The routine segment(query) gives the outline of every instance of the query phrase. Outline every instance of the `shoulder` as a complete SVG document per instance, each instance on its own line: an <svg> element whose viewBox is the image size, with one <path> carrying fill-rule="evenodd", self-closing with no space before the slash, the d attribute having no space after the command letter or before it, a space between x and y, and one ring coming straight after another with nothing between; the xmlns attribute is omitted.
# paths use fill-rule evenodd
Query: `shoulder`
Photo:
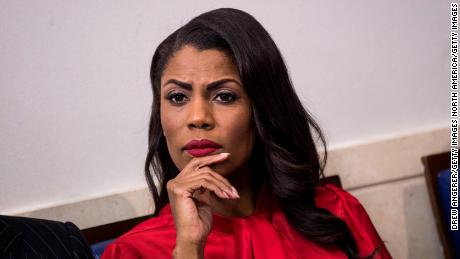
<svg viewBox="0 0 460 259"><path fill-rule="evenodd" d="M383 242L373 224L365 209L358 199L348 192L333 185L327 185L322 187L318 187L315 193L316 194L315 198L316 206L322 208L326 209L336 216L343 220L348 226L354 237L361 254L364 255L370 255L377 247L380 250L378 258L391 258Z"/></svg>
<svg viewBox="0 0 460 259"><path fill-rule="evenodd" d="M147 235L151 236L155 233L167 232L174 231L175 233L175 227L171 210L170 205L166 204L160 211L159 215L156 217L148 219L144 221L137 225L129 231L118 238L116 241L125 242L132 239L136 239L142 236ZM154 236L158 235L153 235Z"/></svg>
<svg viewBox="0 0 460 259"><path fill-rule="evenodd" d="M168 213L159 213L161 214L157 217L149 219L139 224L118 238L105 249L103 258L138 258L146 254L163 254L166 256L170 256L175 243L175 239L176 235L175 231L175 227L172 214ZM163 208L161 212L166 212Z"/></svg>
<svg viewBox="0 0 460 259"><path fill-rule="evenodd" d="M327 184L327 185L316 188L315 195L315 202L317 207L323 208L328 210L336 216L343 219L346 218L349 213L365 214L367 215L364 208L357 198L348 192L336 186L331 184Z"/></svg>
<svg viewBox="0 0 460 259"><path fill-rule="evenodd" d="M315 194L315 198L316 206L327 210L344 221L349 226L352 231L357 230L364 230L361 228L369 228L373 229L373 226L367 213L365 209L358 199L348 192L331 184L321 187L317 187Z"/></svg>
<svg viewBox="0 0 460 259"><path fill-rule="evenodd" d="M153 233L167 232L171 231L175 231L175 227L173 217L168 215L164 215L149 219L139 224L133 228L129 231L118 238L119 241L126 240L139 237L137 236L149 235Z"/></svg>
<svg viewBox="0 0 460 259"><path fill-rule="evenodd" d="M88 258L92 256L92 252L83 235L79 228L73 222L63 222L51 220L27 217L12 216L0 215L0 258L14 258L18 257L22 258L24 254L35 255L35 257L52 257L67 258L74 255L80 258Z"/></svg>

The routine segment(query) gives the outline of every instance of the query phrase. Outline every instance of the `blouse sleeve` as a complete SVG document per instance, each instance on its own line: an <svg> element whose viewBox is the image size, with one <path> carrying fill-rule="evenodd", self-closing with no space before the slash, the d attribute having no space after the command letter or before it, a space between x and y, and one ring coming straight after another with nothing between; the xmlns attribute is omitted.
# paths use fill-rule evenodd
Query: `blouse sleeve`
<svg viewBox="0 0 460 259"><path fill-rule="evenodd" d="M115 241L115 242L108 245L105 249L102 255L101 259L117 259L121 258L125 259L137 259L142 258L135 249L128 244L120 243Z"/></svg>
<svg viewBox="0 0 460 259"><path fill-rule="evenodd" d="M380 237L361 203L351 194L343 190L332 185L327 185L326 189L336 194L334 195L337 202L325 203L328 204L335 204L334 208L327 208L346 223L349 227L356 242L361 256L368 256L377 248L377 255L373 258L386 259L391 259L391 256L386 248L384 243Z"/></svg>

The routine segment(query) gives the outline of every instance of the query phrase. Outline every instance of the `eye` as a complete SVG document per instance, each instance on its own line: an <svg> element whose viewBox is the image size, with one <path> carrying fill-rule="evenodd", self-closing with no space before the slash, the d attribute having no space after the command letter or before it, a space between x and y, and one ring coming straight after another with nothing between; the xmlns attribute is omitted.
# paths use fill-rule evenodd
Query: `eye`
<svg viewBox="0 0 460 259"><path fill-rule="evenodd" d="M185 95L181 93L172 93L168 95L167 98L169 101L175 104L180 104L186 102L183 100L187 98L186 95Z"/></svg>
<svg viewBox="0 0 460 259"><path fill-rule="evenodd" d="M231 103L231 102L235 101L236 97L235 95L229 92L222 92L216 95L216 100L217 98L219 102L227 103Z"/></svg>

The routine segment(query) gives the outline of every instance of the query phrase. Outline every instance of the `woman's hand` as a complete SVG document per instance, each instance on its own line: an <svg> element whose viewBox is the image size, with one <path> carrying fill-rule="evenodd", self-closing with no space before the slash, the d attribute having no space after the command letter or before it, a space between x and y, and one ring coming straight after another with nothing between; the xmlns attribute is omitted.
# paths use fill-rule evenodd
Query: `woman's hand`
<svg viewBox="0 0 460 259"><path fill-rule="evenodd" d="M240 198L235 188L222 176L211 169L210 165L221 162L228 158L229 153L219 153L221 154L193 158L177 176L169 181L166 186L176 229L176 245L174 255L178 255L182 251L188 251L188 257L193 256L189 253L196 253L202 256L206 240L211 230L212 224L212 213L210 205L210 200L211 190L218 197L223 199Z"/></svg>

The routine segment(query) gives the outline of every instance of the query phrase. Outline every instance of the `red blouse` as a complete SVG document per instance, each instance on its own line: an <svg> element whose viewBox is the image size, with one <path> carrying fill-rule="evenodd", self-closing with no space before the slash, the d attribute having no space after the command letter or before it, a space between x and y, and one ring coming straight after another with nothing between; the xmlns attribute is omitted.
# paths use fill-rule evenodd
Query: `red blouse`
<svg viewBox="0 0 460 259"><path fill-rule="evenodd" d="M256 258L272 258L276 259L289 258L348 258L341 250L324 248L301 236L288 222L284 214L264 184L256 206L256 211L249 216L240 218L227 217L214 213L212 229L208 237L204 250L204 257L224 259L237 258L245 259ZM168 204L161 209L158 217L150 219L138 225L108 246L103 254L102 259L119 258L127 259L134 258L172 258L172 252L175 246L176 232L170 205ZM326 209L346 222L350 228L355 239L361 256L369 255L376 247L380 246L380 252L376 258L382 258L386 259L391 257L364 209L357 199L347 192L332 185L327 185L323 187L318 187L316 191L316 205Z"/></svg>

